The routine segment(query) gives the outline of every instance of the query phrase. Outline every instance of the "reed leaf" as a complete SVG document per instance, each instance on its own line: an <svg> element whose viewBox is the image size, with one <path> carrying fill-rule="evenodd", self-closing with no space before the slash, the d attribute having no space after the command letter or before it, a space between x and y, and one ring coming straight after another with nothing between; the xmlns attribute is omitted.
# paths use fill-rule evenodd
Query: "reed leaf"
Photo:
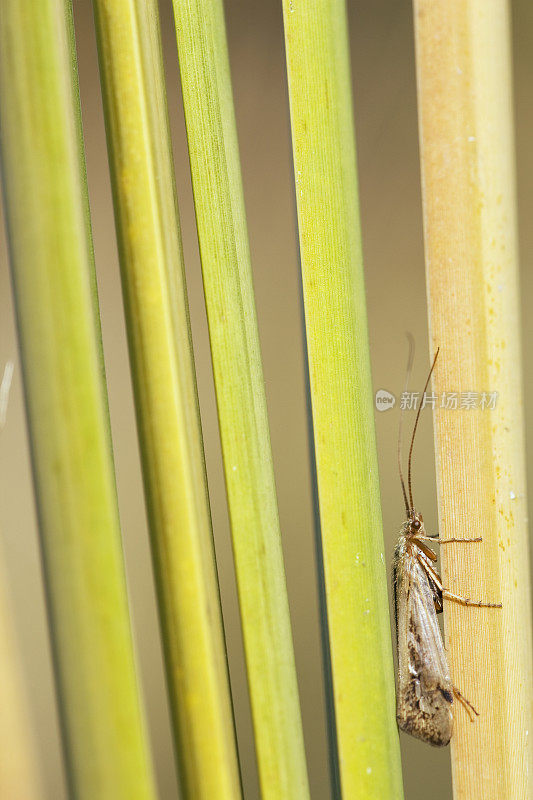
<svg viewBox="0 0 533 800"><path fill-rule="evenodd" d="M16 634L13 625L13 613L9 600L7 573L4 563L4 553L0 543L0 707L2 711L0 718L0 796L14 800L38 800L44 796L40 787L39 772L35 743L28 712L28 701L22 676L21 661ZM0 384L0 434L5 425L10 390L14 369L13 361L7 361Z"/></svg>
<svg viewBox="0 0 533 800"><path fill-rule="evenodd" d="M398 739L395 718L391 640L373 415L372 392L359 220L356 162L345 3L341 0L283 0L292 135L317 478L335 723L339 774L341 793L344 798L400 798L402 794Z"/></svg>
<svg viewBox="0 0 533 800"><path fill-rule="evenodd" d="M94 0L95 11L123 285L145 489L147 501L171 709L183 798L229 800L241 797L239 773L211 527L196 388L166 100L156 0Z"/></svg>
<svg viewBox="0 0 533 800"><path fill-rule="evenodd" d="M456 712L452 752L454 798L526 798L532 795L531 704L532 700L531 624L518 290L510 48L508 4L503 0L414 0L427 273L432 343L442 349L434 379L434 391L473 392L474 409L435 410L440 530L441 536L482 536L481 545L452 545L443 552L444 584L462 596L503 602L503 609L469 609L449 603L446 609L447 647L454 682L480 712L473 725L460 707ZM491 392L498 394L492 411Z"/></svg>
<svg viewBox="0 0 533 800"><path fill-rule="evenodd" d="M70 2L66 0L3 0L0 6L0 96L2 173L7 213L9 245L14 286L50 622L70 795L81 800L151 800L155 796L135 673L115 487L103 369L79 109L77 73Z"/></svg>
<svg viewBox="0 0 533 800"><path fill-rule="evenodd" d="M222 2L218 0L174 0L174 10L195 205L209 328L228 500L261 793L264 800L303 800L309 795L280 534L255 308Z"/></svg>
<svg viewBox="0 0 533 800"><path fill-rule="evenodd" d="M0 718L0 797L12 800L41 800L44 796L40 783L40 777L34 738L28 711L28 702L22 678L21 659L12 622L12 612L8 598L6 574L2 548L0 548L0 707L2 711Z"/></svg>

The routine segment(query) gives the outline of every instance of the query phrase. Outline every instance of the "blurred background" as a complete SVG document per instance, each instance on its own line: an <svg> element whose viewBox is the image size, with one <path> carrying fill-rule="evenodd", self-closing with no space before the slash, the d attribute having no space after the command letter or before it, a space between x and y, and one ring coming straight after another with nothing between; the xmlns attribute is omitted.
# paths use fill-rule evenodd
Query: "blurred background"
<svg viewBox="0 0 533 800"><path fill-rule="evenodd" d="M330 798L315 564L315 543L308 448L299 267L281 10L281 1L225 0L226 15L261 342L307 755L313 800ZM418 151L412 12L410 0L349 0L349 12L359 169L362 225L374 390L382 388L399 395L403 387L407 347L404 332L410 330L418 343L412 389L422 389L429 363ZM134 629L161 800L177 796L137 447L91 5L90 0L74 0L84 133L119 500ZM0 453L0 557L7 565L8 589L47 800L63 800L66 796L59 741L28 448L4 229L0 226L0 367L9 359L15 361L15 375ZM198 251L170 0L161 0L161 20L183 239L216 547L246 800L258 798L251 725L246 686ZM533 173L531 80L533 75L533 5L527 0L511 2L513 26L526 426L530 431L533 420L533 352L528 346L533 334L533 319L526 314L526 300L533 297L533 271L529 268L533 249ZM451 798L450 750L437 750L401 735L406 800L422 800L431 786L432 800ZM403 512L395 455L398 408L376 415L385 540L389 563ZM435 532L437 517L431 415L423 417L415 454L414 491L429 530ZM533 441L528 439L531 488Z"/></svg>

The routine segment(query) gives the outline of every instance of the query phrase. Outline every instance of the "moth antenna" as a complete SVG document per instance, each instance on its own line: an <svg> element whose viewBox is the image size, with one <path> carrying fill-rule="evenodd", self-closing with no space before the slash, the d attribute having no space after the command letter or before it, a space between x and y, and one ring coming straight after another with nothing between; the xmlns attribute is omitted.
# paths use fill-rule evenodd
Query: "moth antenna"
<svg viewBox="0 0 533 800"><path fill-rule="evenodd" d="M399 473L406 510L406 516L409 517L409 506L405 484L402 471L401 461L402 439L402 432L405 409L405 407L400 409L400 416L398 432L397 457ZM410 332L406 332L409 345L408 357L404 390L404 395L407 391L408 385L413 365L415 348L414 339Z"/></svg>
<svg viewBox="0 0 533 800"><path fill-rule="evenodd" d="M408 483L410 507L412 510L414 507L412 493L411 477L412 459L413 447L417 428L422 408L422 402L421 402L418 409L413 430L409 452L408 463ZM422 397L424 396L434 369L440 349L438 346L422 393Z"/></svg>

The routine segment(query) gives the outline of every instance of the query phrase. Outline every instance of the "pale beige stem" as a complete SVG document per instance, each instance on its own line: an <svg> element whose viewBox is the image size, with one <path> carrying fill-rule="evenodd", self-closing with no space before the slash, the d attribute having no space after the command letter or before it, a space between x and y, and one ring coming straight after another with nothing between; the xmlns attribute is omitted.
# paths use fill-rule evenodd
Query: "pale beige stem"
<svg viewBox="0 0 533 800"><path fill-rule="evenodd" d="M27 700L21 674L20 658L12 622L3 560L3 553L0 548L0 797L12 800L38 800L44 796L40 789L35 747L28 713Z"/></svg>
<svg viewBox="0 0 533 800"><path fill-rule="evenodd" d="M414 0L426 253L431 325L431 350L440 345L442 355L434 374L434 391L477 392L477 406L491 400L489 392L498 392L494 409L435 410L440 527L443 537L483 536L480 546L446 548L443 554L445 585L458 594L484 597L503 602L503 609L468 609L450 603L446 623L452 677L481 713L473 726L462 713L456 713L452 752L454 797L508 800L531 797L531 630L518 303L516 228L508 6L505 0Z"/></svg>

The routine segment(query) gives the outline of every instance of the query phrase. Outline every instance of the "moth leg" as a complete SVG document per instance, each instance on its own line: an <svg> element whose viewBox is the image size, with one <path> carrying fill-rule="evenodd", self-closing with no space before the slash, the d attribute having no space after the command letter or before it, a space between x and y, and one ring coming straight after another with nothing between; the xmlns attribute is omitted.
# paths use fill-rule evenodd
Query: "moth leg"
<svg viewBox="0 0 533 800"><path fill-rule="evenodd" d="M464 606L476 606L476 608L503 608L502 603L485 603L481 600L472 600L468 597L463 597L450 591L449 589L445 589L438 573L423 559L419 557L418 563L422 565L429 576L436 583L440 590L442 597L446 600L452 600Z"/></svg>
<svg viewBox="0 0 533 800"><path fill-rule="evenodd" d="M432 561L437 561L437 557L436 553L419 539L417 542L417 546L426 556L428 558Z"/></svg>
<svg viewBox="0 0 533 800"><path fill-rule="evenodd" d="M478 543L483 541L482 537L468 538L457 538L453 537L451 538L443 539L437 538L436 541L440 544L454 543L459 542L474 543Z"/></svg>
<svg viewBox="0 0 533 800"><path fill-rule="evenodd" d="M468 714L471 722L475 722L475 717L470 713L473 712L475 716L480 716L479 713L466 697L454 686L452 686L453 693L454 695L464 707Z"/></svg>
<svg viewBox="0 0 533 800"><path fill-rule="evenodd" d="M443 544L460 542L475 543L481 542L483 541L482 537L468 538L452 538L442 539L438 534L434 536L417 536L418 539L428 540L434 542L438 544Z"/></svg>
<svg viewBox="0 0 533 800"><path fill-rule="evenodd" d="M434 596L435 613L443 613L442 583L440 577L436 571L431 565L422 558L418 558L418 560L426 572L430 586L432 589Z"/></svg>
<svg viewBox="0 0 533 800"><path fill-rule="evenodd" d="M491 603L480 601L474 601L469 598L465 598L451 592L443 587L439 574L424 560L420 558L418 560L428 575L435 583L441 592L442 598L455 601L466 606L498 608L502 608L502 603Z"/></svg>
<svg viewBox="0 0 533 800"><path fill-rule="evenodd" d="M455 594L444 588L442 588L442 595L444 599L452 600L466 606L484 607L493 608L502 608L502 603L492 603L480 601L474 601L469 598L465 598Z"/></svg>
<svg viewBox="0 0 533 800"><path fill-rule="evenodd" d="M435 583L441 593L443 590L443 586L439 575L435 569L424 559L417 556L417 559L419 563L424 569L428 575L431 581Z"/></svg>

